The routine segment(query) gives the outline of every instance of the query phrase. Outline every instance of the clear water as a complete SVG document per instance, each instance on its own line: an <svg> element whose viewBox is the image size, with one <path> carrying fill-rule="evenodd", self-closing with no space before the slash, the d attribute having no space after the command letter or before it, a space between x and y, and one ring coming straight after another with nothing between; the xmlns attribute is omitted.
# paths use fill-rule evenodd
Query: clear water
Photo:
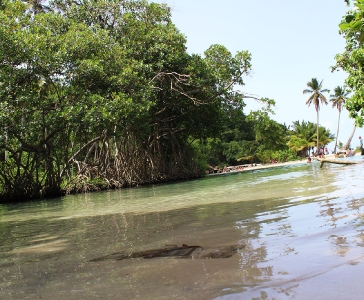
<svg viewBox="0 0 364 300"><path fill-rule="evenodd" d="M353 157L357 165L326 165L320 170L318 163L294 165L221 176L211 176L204 179L139 188L79 195L15 205L0 205L0 299L216 299L361 299L363 290L361 282L364 274L364 217L363 212L364 190L364 157ZM212 259L140 258L91 262L90 260L117 252L132 253L173 245L197 245L208 248L217 248L237 244L242 248L230 258Z"/></svg>

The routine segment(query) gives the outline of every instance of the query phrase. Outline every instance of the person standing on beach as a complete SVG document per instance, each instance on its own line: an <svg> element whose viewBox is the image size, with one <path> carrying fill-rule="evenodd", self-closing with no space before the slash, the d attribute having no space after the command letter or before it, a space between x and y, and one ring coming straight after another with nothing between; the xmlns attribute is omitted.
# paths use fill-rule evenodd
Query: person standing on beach
<svg viewBox="0 0 364 300"><path fill-rule="evenodd" d="M360 135L359 137L360 147L361 151L363 148L363 141Z"/></svg>

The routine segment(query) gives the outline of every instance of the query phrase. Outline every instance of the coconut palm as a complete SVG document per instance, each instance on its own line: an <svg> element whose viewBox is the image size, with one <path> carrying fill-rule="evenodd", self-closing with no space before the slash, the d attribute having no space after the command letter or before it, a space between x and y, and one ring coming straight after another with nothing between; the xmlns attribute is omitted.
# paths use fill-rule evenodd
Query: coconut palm
<svg viewBox="0 0 364 300"><path fill-rule="evenodd" d="M343 149L347 150L350 146L352 139L356 130L356 124L354 124L354 127L351 134L348 139L348 140L344 146L343 145Z"/></svg>
<svg viewBox="0 0 364 300"><path fill-rule="evenodd" d="M296 151L300 151L301 150L303 155L309 155L311 154L306 152L315 146L314 140L315 142L316 138L316 126L314 123L310 122L306 122L303 120L302 122L298 121L294 121L292 127L292 134L291 134L289 142L287 144L288 146Z"/></svg>
<svg viewBox="0 0 364 300"><path fill-rule="evenodd" d="M311 93L309 94L311 94L309 98L305 103L309 106L313 103L315 107L316 112L317 138L317 152L319 148L319 116L320 102L327 105L328 103L326 97L322 94L330 91L327 89L322 89L322 84L323 80L319 83L316 78L312 78L311 81L307 82L308 89L303 90L303 94Z"/></svg>
<svg viewBox="0 0 364 300"><path fill-rule="evenodd" d="M341 112L346 100L348 97L349 93L346 89L346 86L342 87L338 86L334 89L334 95L330 95L330 100L332 103L332 107L336 107L337 108L339 113L338 117L338 121L336 137L335 145L334 149L334 153L336 153L337 144L339 131L340 119Z"/></svg>
<svg viewBox="0 0 364 300"><path fill-rule="evenodd" d="M313 123L309 121L307 122L303 120L302 122L298 121L294 121L292 127L292 131L295 135L299 135L301 136L310 142L314 140L316 133L316 125Z"/></svg>
<svg viewBox="0 0 364 300"><path fill-rule="evenodd" d="M307 141L306 139L301 136L291 135L289 141L287 142L287 146L297 152L301 152L301 156L306 157L304 156L309 156L309 153L307 153L307 149L311 149L309 148L314 147L315 144L316 143Z"/></svg>
<svg viewBox="0 0 364 300"><path fill-rule="evenodd" d="M330 143L335 140L335 135L330 132L329 130L322 126L320 126L319 129L319 138L320 136L319 143L320 145L324 146Z"/></svg>

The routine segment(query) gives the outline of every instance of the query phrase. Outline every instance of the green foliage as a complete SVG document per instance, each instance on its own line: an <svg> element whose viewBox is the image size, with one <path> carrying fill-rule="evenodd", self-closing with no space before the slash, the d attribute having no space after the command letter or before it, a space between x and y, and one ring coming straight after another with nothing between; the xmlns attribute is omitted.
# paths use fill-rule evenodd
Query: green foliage
<svg viewBox="0 0 364 300"><path fill-rule="evenodd" d="M337 54L336 59L337 63L333 70L340 68L347 72L348 76L346 82L347 85L353 92L352 96L347 99L345 107L349 112L350 117L355 119L358 126L362 127L364 123L364 101L362 96L364 91L363 83L364 79L361 69L362 70L364 63L364 29L363 25L364 17L364 4L363 0L355 0L354 3L355 9L347 12L339 26L340 28L340 32L346 40L346 44L345 51L341 54Z"/></svg>
<svg viewBox="0 0 364 300"><path fill-rule="evenodd" d="M235 87L244 84L243 76L251 74L251 54L245 50L232 55L223 45L212 45L205 53L205 57L186 53L186 40L171 21L170 8L143 0L119 0L83 1L75 5L67 0L55 0L44 4L39 0L30 6L20 1L3 1L0 11L0 87L0 149L6 158L0 171L0 186L4 200L19 198L26 199L62 194L66 183L77 182L75 190L82 190L84 186L97 188L107 186L118 187L200 176L207 163L218 163L226 159L233 162L237 155L240 139L252 139L251 127L242 113L245 95L236 91ZM260 100L270 106L272 101Z"/></svg>
<svg viewBox="0 0 364 300"><path fill-rule="evenodd" d="M257 155L260 161L267 163L271 162L271 160L275 159L279 162L283 162L292 161L298 160L300 158L297 156L297 152L293 149L288 149L284 150L280 150L276 151L270 150L265 150L261 152Z"/></svg>
<svg viewBox="0 0 364 300"><path fill-rule="evenodd" d="M251 75L251 54L247 51L239 51L233 54L222 45L211 45L202 56L186 53L186 39L171 21L170 9L166 6L142 0L86 0L75 4L67 0L56 0L49 2L36 1L30 6L22 1L3 1L0 12L0 57L0 149L2 159L0 170L0 200L29 199L59 195L65 192L87 191L198 177L210 166L233 165L243 162L267 162L272 156L280 161L294 159L298 144L285 126L270 118L275 101L268 98L253 98L262 104L262 109L246 116L244 111L246 95L236 88L244 85L244 76ZM289 141L296 145L291 149L285 144ZM296 133L297 140L306 138Z"/></svg>
<svg viewBox="0 0 364 300"><path fill-rule="evenodd" d="M290 139L287 144L289 147L291 149L298 152L299 151L306 152L303 150L306 150L311 147L314 147L315 143L313 141L311 142L308 141L304 138L300 136L291 135Z"/></svg>
<svg viewBox="0 0 364 300"><path fill-rule="evenodd" d="M258 147L259 146L258 142L254 141L242 141L241 146L241 153L240 157L237 160L240 162L246 162L253 163L254 159L255 161L257 157Z"/></svg>
<svg viewBox="0 0 364 300"><path fill-rule="evenodd" d="M194 158L196 162L198 168L201 174L204 174L205 172L209 167L208 160L210 155L211 149L211 145L206 141L198 140L194 140L191 144L192 149L194 153Z"/></svg>
<svg viewBox="0 0 364 300"><path fill-rule="evenodd" d="M330 132L328 129L322 126L320 126L319 129L319 145L322 146L326 145L330 143L335 140L335 135L331 133Z"/></svg>
<svg viewBox="0 0 364 300"><path fill-rule="evenodd" d="M289 148L297 152L300 152L300 155L304 157L308 155L307 151L314 147L317 135L316 130L317 128L315 124L311 122L305 122L303 119L302 124L298 121L293 122L292 133L289 140L287 144Z"/></svg>
<svg viewBox="0 0 364 300"><path fill-rule="evenodd" d="M275 150L282 150L286 148L286 140L288 136L287 128L283 125L273 120L269 117L268 112L262 111L257 111L249 113L248 120L254 122L255 139L260 145L264 145L264 148Z"/></svg>
<svg viewBox="0 0 364 300"><path fill-rule="evenodd" d="M322 147L333 141L335 137L331 134L329 130L322 126L320 126L318 132L317 129L317 125L311 122L306 122L303 120L302 122L298 121L293 122L292 131L289 139L287 143L290 149L300 153L300 155L304 157L310 154L307 151L312 149L317 143ZM319 134L319 141L317 141L317 131Z"/></svg>
<svg viewBox="0 0 364 300"><path fill-rule="evenodd" d="M226 162L230 165L235 165L239 157L240 158L242 155L242 142L234 141L232 141L228 143L224 143L223 146L224 148L223 153L226 159Z"/></svg>

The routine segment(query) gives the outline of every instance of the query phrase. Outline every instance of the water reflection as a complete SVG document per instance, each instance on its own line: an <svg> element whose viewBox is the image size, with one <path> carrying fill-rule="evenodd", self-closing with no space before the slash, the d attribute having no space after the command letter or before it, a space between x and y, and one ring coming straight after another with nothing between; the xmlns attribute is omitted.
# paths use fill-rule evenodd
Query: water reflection
<svg viewBox="0 0 364 300"><path fill-rule="evenodd" d="M298 299L306 282L314 282L315 278L323 278L335 270L348 264L362 271L360 262L363 256L364 236L363 200L362 179L364 174L362 166L326 166L320 170L316 164L295 166L224 176L216 176L199 180L135 189L71 196L62 198L19 205L0 206L0 298L14 299L27 298L58 298L159 299L212 299L216 297L223 299L292 299ZM119 261L111 260L90 262L91 260L118 252L130 254L163 247L182 244L197 245L211 249L239 245L237 253L230 258L222 259L185 260L166 258L145 259L141 257Z"/></svg>

